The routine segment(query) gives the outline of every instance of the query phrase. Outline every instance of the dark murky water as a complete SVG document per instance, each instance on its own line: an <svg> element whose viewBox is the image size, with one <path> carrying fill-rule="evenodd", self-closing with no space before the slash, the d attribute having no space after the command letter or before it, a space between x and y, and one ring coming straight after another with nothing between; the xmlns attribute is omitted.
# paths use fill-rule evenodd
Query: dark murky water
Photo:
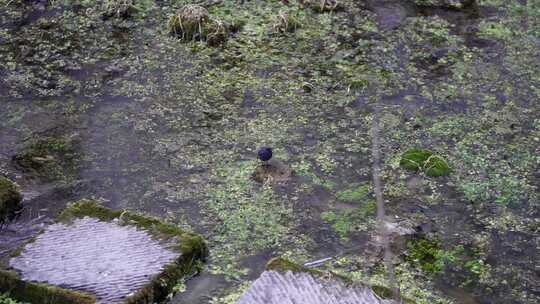
<svg viewBox="0 0 540 304"><path fill-rule="evenodd" d="M353 138L369 143L368 124L349 122L352 114L370 115L369 94L357 94L349 104L335 105L317 98L340 99L343 95L331 92L339 86L326 88L316 98L300 92L300 101L277 102L281 88L265 88L261 83L278 73L286 83L288 66L279 63L256 73L257 84L234 83L224 87L208 83L220 78L209 78L207 71L221 70L220 59L243 64L254 59L244 54L219 59L219 50L215 51L216 62L200 64L189 50L166 41L150 26L161 19L154 19L145 28L131 28L132 24L99 26L95 24L84 25L78 33L96 29L108 33L112 55L99 49L100 41L91 43L93 37L70 36L74 44L57 51L48 49L34 56L24 53L33 51L34 34L27 31L39 21L45 30L53 33L56 25L45 23L66 12L43 4L25 4L26 8L17 8L18 18L2 12L0 28L12 33L9 42L0 36L3 54L10 54L11 47L16 49L18 70L26 85L21 85L13 70L0 68L0 75L8 80L0 81L0 173L14 179L21 187L25 196L25 209L19 220L0 233L0 250L5 253L29 237L69 202L84 197L99 198L109 207L137 210L187 225L211 239L219 222L208 216L206 203L213 188L223 183L212 170L252 161L255 147L265 141L281 145L284 157L296 165L305 158L312 162L311 176L298 173L288 184L275 186L274 192L294 202L294 214L302 221L292 229L292 233L310 237L309 258L313 260L342 253L353 248L360 253L369 240L367 232L352 233L348 242L343 242L329 224L320 217L331 205L336 210L347 209L347 205L335 202L335 189L342 189L349 184L370 180L368 152L342 147ZM415 5L405 1L366 1L362 4L373 15L380 32L366 40L374 46L365 57L380 61L380 66L396 72L401 80L414 78L410 71L424 75L422 81L433 85L431 97L420 81L413 81L382 95L381 103L388 107L388 129L403 128L418 116L435 117L475 112L480 102L474 98L446 100L437 96L437 85L453 81L454 66L445 62L463 51L422 41L427 54L415 54L414 38L406 37L384 56L380 56L379 49L389 48L380 40L398 32L414 18L438 18L450 24L449 35L464 40L457 44L460 48L482 49L489 65L496 66L503 62L502 42L477 35L481 23L490 18L498 18L497 8L482 5L469 10L452 10ZM453 186L439 191L446 198L445 203L427 207L425 203L410 198L411 204L405 207L392 199L388 202L393 214L406 215L421 209L430 218L446 221L437 224L442 241L459 243L460 237L485 230L475 220L470 207L463 207L462 197ZM77 157L70 177L45 180L21 169L11 159L39 138L52 136L70 139ZM177 296L173 302L208 303L212 296L237 283L206 269L202 275L187 282L188 291ZM475 288L460 288L458 279L442 279L439 288L458 303L500 303L493 294L483 294ZM256 278L270 257L283 253L282 248L270 247L239 259L238 267L250 269L245 280ZM533 255L539 252L529 243L518 253L502 246L493 251L502 253L491 257L497 264ZM411 145L389 137L384 152L393 153ZM38 62L61 65L60 72L43 72ZM297 191L303 184L313 184L311 191ZM527 92L516 103L524 102L533 95ZM432 126L417 123L419 131ZM65 66L56 60L73 60ZM296 65L290 73L302 73ZM315 184L313 176L325 178ZM298 124L300 118L313 124ZM282 121L282 129L272 121ZM321 142L332 148L329 153ZM305 54L292 54L301 58Z"/></svg>

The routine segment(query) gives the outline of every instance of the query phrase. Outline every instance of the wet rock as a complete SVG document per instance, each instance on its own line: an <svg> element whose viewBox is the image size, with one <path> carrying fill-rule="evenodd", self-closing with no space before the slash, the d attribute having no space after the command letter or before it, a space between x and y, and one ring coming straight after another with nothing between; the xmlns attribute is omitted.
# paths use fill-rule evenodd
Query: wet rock
<svg viewBox="0 0 540 304"><path fill-rule="evenodd" d="M17 188L15 184L6 178L0 176L0 225L4 224L5 222L13 220L22 208L22 197Z"/></svg>
<svg viewBox="0 0 540 304"><path fill-rule="evenodd" d="M259 165L255 170L253 177L254 180L261 183L266 181L277 182L283 182L289 180L292 174L292 170L284 163L278 160L271 160L271 161Z"/></svg>
<svg viewBox="0 0 540 304"><path fill-rule="evenodd" d="M33 240L12 253L6 270L0 270L0 290L9 291L12 296L22 301L36 303L62 303L70 304L111 303L152 303L162 301L172 290L177 281L186 275L195 271L197 262L203 260L207 254L206 246L200 237L155 219L124 211L109 210L92 201L84 200L71 205L60 214L58 221L45 227L42 233L37 234ZM63 299L57 302L51 302L51 299Z"/></svg>
<svg viewBox="0 0 540 304"><path fill-rule="evenodd" d="M267 268L245 293L239 299L236 304L325 304L344 304L348 303L363 304L377 304L382 303L391 304L396 302L392 300L382 299L370 287L359 285L352 285L348 284L341 278L329 273L324 273L297 265L282 259L273 259L268 263Z"/></svg>
<svg viewBox="0 0 540 304"><path fill-rule="evenodd" d="M76 147L77 143L76 138L58 137L45 137L34 141L20 152L13 156L12 160L17 167L31 176L41 178L46 181L65 180L75 176L77 165L77 161L79 157Z"/></svg>

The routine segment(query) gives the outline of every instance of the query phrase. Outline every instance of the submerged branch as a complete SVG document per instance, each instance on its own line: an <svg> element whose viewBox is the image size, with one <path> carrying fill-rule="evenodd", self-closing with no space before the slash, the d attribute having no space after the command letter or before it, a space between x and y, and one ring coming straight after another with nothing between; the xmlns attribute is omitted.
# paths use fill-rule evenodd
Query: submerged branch
<svg viewBox="0 0 540 304"><path fill-rule="evenodd" d="M379 231L381 238L381 245L384 251L384 261L388 274L390 287L393 292L395 300L401 301L399 286L396 279L394 266L392 262L392 254L390 250L390 245L389 232L385 223L385 211L380 174L380 131L379 127L380 109L377 103L374 106L374 115L372 125L372 159L373 157L372 170L373 180L377 206L377 218Z"/></svg>

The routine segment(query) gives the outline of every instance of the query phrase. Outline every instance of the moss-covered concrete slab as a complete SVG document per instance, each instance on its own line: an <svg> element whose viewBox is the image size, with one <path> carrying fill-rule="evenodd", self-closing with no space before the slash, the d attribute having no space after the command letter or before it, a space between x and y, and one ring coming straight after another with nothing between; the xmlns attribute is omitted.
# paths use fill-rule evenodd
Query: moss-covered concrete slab
<svg viewBox="0 0 540 304"><path fill-rule="evenodd" d="M12 295L21 300L37 303L154 303L164 299L178 280L195 269L197 263L206 257L206 247L201 238L154 219L128 212L109 210L92 201L84 200L71 205L61 214L58 221L48 226L30 242L21 247L8 262L9 271L0 272L0 289L10 291Z"/></svg>
<svg viewBox="0 0 540 304"><path fill-rule="evenodd" d="M374 304L385 303L389 304L397 302L391 300L385 300L378 296L370 287L350 284L344 279L334 275L330 275L297 265L282 259L272 259L267 266L267 269L239 299L235 304L348 304Z"/></svg>

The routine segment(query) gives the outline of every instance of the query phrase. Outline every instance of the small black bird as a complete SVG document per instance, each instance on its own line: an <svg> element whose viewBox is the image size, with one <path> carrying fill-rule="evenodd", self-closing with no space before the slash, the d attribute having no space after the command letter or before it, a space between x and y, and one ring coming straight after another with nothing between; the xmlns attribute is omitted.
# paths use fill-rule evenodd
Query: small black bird
<svg viewBox="0 0 540 304"><path fill-rule="evenodd" d="M261 147L258 152L258 157L261 161L266 162L272 158L272 149L268 147Z"/></svg>

